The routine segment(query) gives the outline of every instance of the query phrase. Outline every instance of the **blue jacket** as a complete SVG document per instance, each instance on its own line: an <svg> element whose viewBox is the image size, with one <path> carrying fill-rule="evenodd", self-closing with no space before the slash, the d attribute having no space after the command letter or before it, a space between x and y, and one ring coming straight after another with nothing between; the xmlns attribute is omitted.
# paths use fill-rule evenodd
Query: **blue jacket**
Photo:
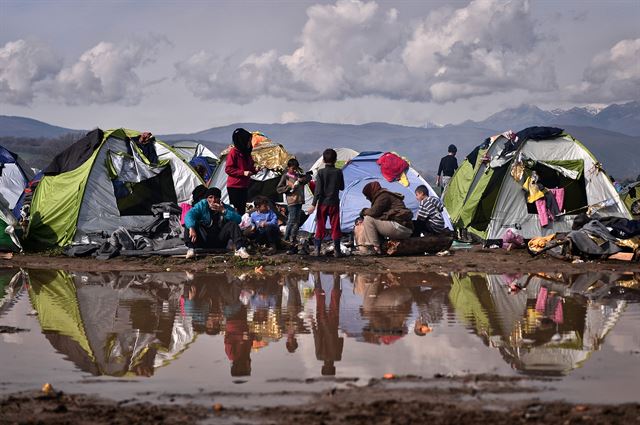
<svg viewBox="0 0 640 425"><path fill-rule="evenodd" d="M263 221L267 221L267 225L273 226L277 226L278 223L276 214L271 210L265 213L261 213L255 210L251 215L251 220L254 225L258 228L258 224Z"/></svg>
<svg viewBox="0 0 640 425"><path fill-rule="evenodd" d="M189 212L185 215L185 227L189 229L195 228L199 225L208 226L212 220L212 212L205 198L196 203ZM232 206L222 203L225 210L225 213L223 217L223 221L231 221L239 224L241 221L241 217Z"/></svg>

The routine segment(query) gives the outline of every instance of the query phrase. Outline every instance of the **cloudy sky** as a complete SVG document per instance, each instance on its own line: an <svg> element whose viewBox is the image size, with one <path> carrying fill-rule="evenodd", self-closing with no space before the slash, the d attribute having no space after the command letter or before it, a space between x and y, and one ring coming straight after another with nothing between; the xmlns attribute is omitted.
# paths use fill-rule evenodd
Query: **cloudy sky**
<svg viewBox="0 0 640 425"><path fill-rule="evenodd" d="M379 121L418 126L426 122L455 123L468 119L480 120L506 107L529 103L548 109L578 105L599 105L640 99L640 0L575 0L371 1L361 0L309 1L99 0L0 0L0 114L26 116L69 128L126 127L159 133L196 131L240 121L265 122L316 121L346 123Z"/></svg>

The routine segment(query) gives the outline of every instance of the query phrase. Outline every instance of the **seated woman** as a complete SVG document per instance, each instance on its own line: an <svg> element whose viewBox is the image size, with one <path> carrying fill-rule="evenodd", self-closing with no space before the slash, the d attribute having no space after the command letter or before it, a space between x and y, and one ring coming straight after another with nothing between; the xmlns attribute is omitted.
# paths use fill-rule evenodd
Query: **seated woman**
<svg viewBox="0 0 640 425"><path fill-rule="evenodd" d="M212 248L225 249L230 240L236 248L235 255L245 259L250 257L244 246L244 242L239 225L241 217L234 208L222 202L220 189L214 187L208 189L205 193L205 198L196 203L188 212L185 217L184 240L188 250L185 258L190 259L195 257L195 248Z"/></svg>
<svg viewBox="0 0 640 425"><path fill-rule="evenodd" d="M373 255L381 252L381 244L383 236L393 239L406 239L411 236L413 229L413 212L407 208L403 201L404 196L381 187L378 181L366 184L362 192L371 203L371 207L363 209L361 213L362 220L354 229L354 235L356 244L359 248L356 254L361 255Z"/></svg>

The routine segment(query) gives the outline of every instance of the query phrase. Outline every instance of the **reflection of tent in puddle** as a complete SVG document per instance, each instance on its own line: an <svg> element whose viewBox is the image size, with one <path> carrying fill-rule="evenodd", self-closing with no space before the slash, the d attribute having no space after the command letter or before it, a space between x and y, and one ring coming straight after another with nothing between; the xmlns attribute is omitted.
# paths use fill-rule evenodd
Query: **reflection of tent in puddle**
<svg viewBox="0 0 640 425"><path fill-rule="evenodd" d="M591 288L595 285L584 282L588 277L579 278L573 286L538 275L527 276L470 274L453 274L453 284L449 296L459 318L473 327L487 345L498 348L503 357L515 368L529 374L563 374L581 366L594 350L598 350L606 335L616 322L625 303L588 300L588 294L582 288ZM522 286L523 290L510 291L510 286ZM594 284L598 276L592 276Z"/></svg>
<svg viewBox="0 0 640 425"><path fill-rule="evenodd" d="M7 310L8 310L15 300L22 286L23 281L21 278L24 272L20 271L16 272L17 271L9 269L7 270L0 270L0 316Z"/></svg>
<svg viewBox="0 0 640 425"><path fill-rule="evenodd" d="M182 293L182 284L167 284L165 277L154 285L146 279L144 291L136 275L105 275L75 274L59 271L34 270L29 273L30 281L29 294L33 308L37 311L42 331L53 346L81 369L96 375L126 376L135 375L151 376L155 368L164 365L177 357L195 338L190 324L174 320L175 311L165 307L178 304L169 301Z"/></svg>

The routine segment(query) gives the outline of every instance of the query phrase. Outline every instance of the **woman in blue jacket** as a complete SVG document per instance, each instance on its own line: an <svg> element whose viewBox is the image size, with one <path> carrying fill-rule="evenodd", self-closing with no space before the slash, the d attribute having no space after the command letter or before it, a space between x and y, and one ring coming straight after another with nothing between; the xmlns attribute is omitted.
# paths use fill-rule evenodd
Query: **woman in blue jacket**
<svg viewBox="0 0 640 425"><path fill-rule="evenodd" d="M185 227L184 240L188 249L186 259L195 258L195 248L226 248L230 240L236 247L235 255L244 258L250 257L244 246L244 242L239 225L241 217L232 206L224 204L221 200L221 190L214 187L207 189L206 197L194 205L185 216Z"/></svg>

